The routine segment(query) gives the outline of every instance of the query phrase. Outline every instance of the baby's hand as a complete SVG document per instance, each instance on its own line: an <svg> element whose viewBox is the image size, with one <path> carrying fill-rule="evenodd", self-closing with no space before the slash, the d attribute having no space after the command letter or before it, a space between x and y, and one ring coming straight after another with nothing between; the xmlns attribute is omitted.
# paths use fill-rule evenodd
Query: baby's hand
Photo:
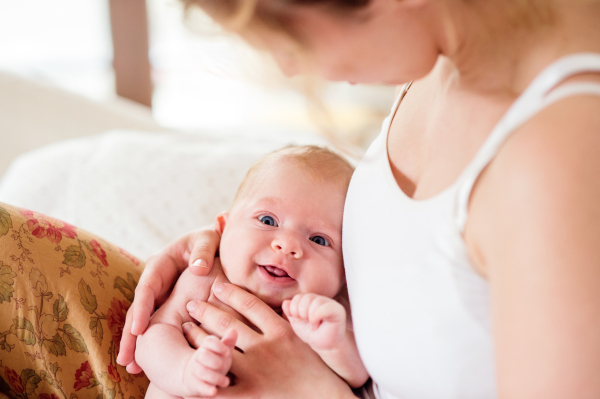
<svg viewBox="0 0 600 399"><path fill-rule="evenodd" d="M192 396L211 397L217 395L217 387L227 387L230 383L230 379L226 376L231 366L234 347L237 339L237 332L234 330L228 330L220 341L216 336L209 336L205 338L201 346L198 348L190 359L184 373L184 385Z"/></svg>
<svg viewBox="0 0 600 399"><path fill-rule="evenodd" d="M291 300L283 301L282 308L290 323L293 329L300 339L307 343L315 350L328 350L333 349L344 339L346 328L346 312L342 305L332 299L322 296L314 294L298 294Z"/></svg>

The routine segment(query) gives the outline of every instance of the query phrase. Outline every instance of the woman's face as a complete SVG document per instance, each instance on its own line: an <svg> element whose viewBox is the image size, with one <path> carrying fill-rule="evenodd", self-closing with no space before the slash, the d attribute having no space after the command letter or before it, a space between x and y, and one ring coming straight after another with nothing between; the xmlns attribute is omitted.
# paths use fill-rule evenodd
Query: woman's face
<svg viewBox="0 0 600 399"><path fill-rule="evenodd" d="M244 35L250 43L263 48L272 54L285 74L294 75L305 71L316 74L328 80L355 83L377 83L397 85L426 75L433 67L440 52L436 40L440 23L435 19L437 2L430 0L372 0L368 6L343 15L324 7L312 6L290 6L281 14L283 22L290 31L294 40L281 33L263 30Z"/></svg>

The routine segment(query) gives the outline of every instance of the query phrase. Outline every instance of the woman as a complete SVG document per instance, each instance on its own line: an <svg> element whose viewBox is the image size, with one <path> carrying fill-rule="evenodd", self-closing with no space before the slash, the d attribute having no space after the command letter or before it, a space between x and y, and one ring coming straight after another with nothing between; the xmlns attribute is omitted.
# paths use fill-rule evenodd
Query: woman
<svg viewBox="0 0 600 399"><path fill-rule="evenodd" d="M268 50L287 74L296 74L305 67L327 79L361 83L402 84L411 81L355 174L345 203L344 254L357 343L381 398L600 398L600 266L600 182L600 134L600 2L589 0L290 0L259 0L255 8L246 9L248 20L238 32L254 45ZM350 391L295 337L288 324L253 296L231 285L221 286L215 295L255 324L264 334L259 334L206 303L191 303L188 308L205 329L219 335L227 328L237 328L240 337L232 371L238 377L237 385L221 391L218 397L353 397ZM141 334L155 305L161 303L177 276L189 263L199 275L210 269L219 238L214 231L202 230L185 236L148 261L127 320L119 362L138 372L133 356L134 334ZM197 3L224 25L234 18L235 2L201 0ZM206 332L191 327L190 340L200 343Z"/></svg>

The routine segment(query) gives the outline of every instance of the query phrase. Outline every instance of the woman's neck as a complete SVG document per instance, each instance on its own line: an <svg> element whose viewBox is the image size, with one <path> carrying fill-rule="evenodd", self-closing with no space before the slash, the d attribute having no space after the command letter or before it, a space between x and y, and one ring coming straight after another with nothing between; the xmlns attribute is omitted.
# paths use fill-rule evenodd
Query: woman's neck
<svg viewBox="0 0 600 399"><path fill-rule="evenodd" d="M466 5L445 24L442 51L444 58L439 66L447 88L451 88L478 92L485 95L518 96L544 67L562 56L578 52L600 52L600 1L582 1L566 5L558 1L551 18L546 23L535 26L529 26L525 23L520 27L506 22L509 17L498 10L497 1L483 2L489 5L476 8Z"/></svg>

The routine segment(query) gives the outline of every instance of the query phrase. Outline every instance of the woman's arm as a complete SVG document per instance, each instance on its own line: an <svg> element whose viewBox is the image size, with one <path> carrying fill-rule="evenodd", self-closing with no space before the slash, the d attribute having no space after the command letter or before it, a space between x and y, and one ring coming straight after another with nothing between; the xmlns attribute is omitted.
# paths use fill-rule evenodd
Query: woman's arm
<svg viewBox="0 0 600 399"><path fill-rule="evenodd" d="M169 295L174 284L182 272L188 267L193 274L199 276L207 275L212 269L215 254L220 242L220 236L212 226L193 231L179 238L157 254L148 259L146 265L135 292L135 299L127 313L117 361L120 365L127 366L127 371L131 373L138 373L142 370L135 362L134 357L136 342L136 336L142 334L147 328L149 321L157 306L161 305Z"/></svg>
<svg viewBox="0 0 600 399"><path fill-rule="evenodd" d="M253 295L231 284L216 284L212 291L218 299L243 315L262 332L257 332L231 316L205 302L192 302L196 306L189 314L214 334L221 336L228 330L232 328L238 332L239 337L236 346L244 352L235 351L231 371L236 377L236 385L218 391L217 398L259 397L264 398L325 398L329 399L344 398L355 398L347 384L329 368L310 347L298 338L289 324L269 307ZM195 346L199 346L207 334L196 326L188 324L184 327L186 334Z"/></svg>
<svg viewBox="0 0 600 399"><path fill-rule="evenodd" d="M600 398L600 231L600 99L581 96L557 103L537 116L511 137L482 176L472 195L465 237L473 255L490 281L492 300L493 328L496 351L498 380L500 398Z"/></svg>

